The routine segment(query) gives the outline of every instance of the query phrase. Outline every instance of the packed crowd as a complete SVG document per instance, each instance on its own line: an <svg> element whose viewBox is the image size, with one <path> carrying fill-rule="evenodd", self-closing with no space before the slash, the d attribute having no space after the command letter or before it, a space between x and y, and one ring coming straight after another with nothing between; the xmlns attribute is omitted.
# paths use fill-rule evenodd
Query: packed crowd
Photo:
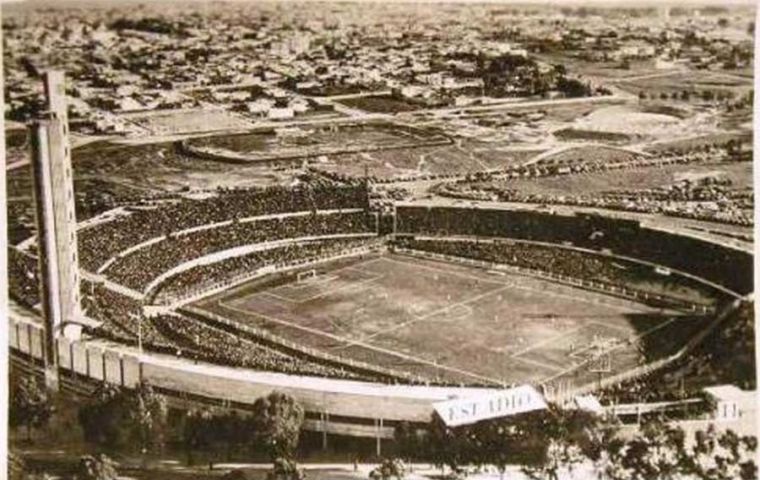
<svg viewBox="0 0 760 480"><path fill-rule="evenodd" d="M165 239L137 250L125 256L117 258L105 271L106 276L118 283L142 292L154 278L173 267L192 260L236 247L283 239L341 234L369 233L374 231L374 220L364 212L348 213L312 214L265 219L249 222L236 222L216 228L199 230L179 235L170 235Z"/></svg>
<svg viewBox="0 0 760 480"><path fill-rule="evenodd" d="M185 198L166 202L156 207L136 209L128 215L118 217L112 221L95 225L79 232L79 248L82 265L88 270L95 271L111 257L128 248L153 238L165 236L173 232L209 224L270 214L290 212L359 208L365 208L367 201L366 187L362 186L340 186L323 184L315 186L289 187L276 186L259 189L231 189L220 190L208 198L198 199Z"/></svg>
<svg viewBox="0 0 760 480"><path fill-rule="evenodd" d="M670 401L699 397L703 387L722 384L736 385L745 390L756 390L755 366L754 303L747 302L743 304L723 321L715 333L708 336L688 354L662 369L649 374L605 389L599 393L600 400L605 403L628 403Z"/></svg>
<svg viewBox="0 0 760 480"><path fill-rule="evenodd" d="M741 294L753 292L753 265L751 253L680 233L661 229L649 228L637 221L599 215L563 215L545 211L539 211L490 208L454 207L396 206L396 234L426 235L440 237L461 236L498 237L561 244L569 243L577 247L598 250L608 250L620 255L635 258L689 273L716 283Z"/></svg>
<svg viewBox="0 0 760 480"><path fill-rule="evenodd" d="M270 264L278 267L316 259L331 257L338 253L368 245L369 240L365 239L328 239L313 242L294 244L258 251L245 255L226 259L215 263L199 265L184 271L170 278L158 286L156 298L162 300L177 299L192 293L209 289L218 284L233 280L239 276L248 274Z"/></svg>
<svg viewBox="0 0 760 480"><path fill-rule="evenodd" d="M140 302L110 290L103 286L85 281L84 287L83 306L88 316L103 323L88 332L92 335L130 345L136 345L141 334L144 349L200 361L205 361L228 366L237 366L285 373L326 376L337 378L361 378L357 375L339 366L325 365L268 347L251 339L244 339L238 334L215 327L195 318L173 314L165 314L151 317L143 314Z"/></svg>
<svg viewBox="0 0 760 480"><path fill-rule="evenodd" d="M670 288L673 279L655 274L649 269L613 258L566 248L558 251L559 246L553 246L531 243L507 241L484 242L440 240L406 240L398 241L398 247L456 257L467 258L491 263L511 265L526 269L554 274L579 280L594 282L607 288L613 287L618 291L650 297L645 301L663 306L685 302L679 293L674 294L669 290L666 298L665 290Z"/></svg>
<svg viewBox="0 0 760 480"><path fill-rule="evenodd" d="M146 323L150 323L167 338L171 339L175 355L196 360L225 365L285 373L319 376L328 376L336 378L362 378L357 375L338 367L324 365L277 350L243 337L239 332L231 332L189 317L176 314L168 314L146 318Z"/></svg>
<svg viewBox="0 0 760 480"><path fill-rule="evenodd" d="M103 323L93 332L97 335L128 344L136 344L138 340L138 333L141 333L144 345L165 351L173 347L172 343L167 339L149 323L140 321L143 315L141 302L113 291L100 284L96 284L85 280L82 284L82 306L87 316Z"/></svg>
<svg viewBox="0 0 760 480"><path fill-rule="evenodd" d="M515 265L523 268L550 272L572 277L604 282L614 281L619 275L619 270L614 267L610 261L601 257L566 249L559 255L557 249L553 247L527 243L503 241L491 242L452 241L444 240L400 240L399 247L425 251L444 255L474 259L495 263Z"/></svg>
<svg viewBox="0 0 760 480"><path fill-rule="evenodd" d="M40 302L40 296L38 272L38 262L36 258L31 256L12 247L7 248L8 255L7 260L9 291L10 297L22 304L31 307Z"/></svg>

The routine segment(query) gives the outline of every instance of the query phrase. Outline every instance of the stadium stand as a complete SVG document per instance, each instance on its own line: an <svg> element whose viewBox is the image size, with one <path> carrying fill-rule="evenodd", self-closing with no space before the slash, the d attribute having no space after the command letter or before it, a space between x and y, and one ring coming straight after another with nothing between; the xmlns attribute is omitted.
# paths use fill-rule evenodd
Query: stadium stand
<svg viewBox="0 0 760 480"><path fill-rule="evenodd" d="M170 278L157 287L156 298L174 299L184 297L190 292L202 291L221 283L255 271L267 265L282 266L314 259L327 259L342 251L358 248L368 245L368 239L329 239L305 243L298 243L255 252L245 255L229 258L218 262L196 266L182 272Z"/></svg>
<svg viewBox="0 0 760 480"><path fill-rule="evenodd" d="M317 237L326 235L368 233L375 231L374 219L362 211L354 213L310 214L303 216L290 216L243 223L237 222L216 228L200 230L185 234L168 236L162 240L118 258L104 271L107 277L128 287L141 291L145 289L151 280L172 267L191 260L229 249L246 245L278 240L305 237Z"/></svg>
<svg viewBox="0 0 760 480"><path fill-rule="evenodd" d="M155 207L134 210L128 215L119 217L109 222L98 224L80 231L78 237L81 262L85 269L95 271L111 257L128 248L154 238L163 237L171 233L200 226L232 220L279 213L324 210L336 210L354 208L367 208L366 186L346 186L320 185L312 187L270 187L263 189L239 189L221 190L211 197L202 199L184 199L169 201Z"/></svg>
<svg viewBox="0 0 760 480"><path fill-rule="evenodd" d="M689 273L708 280L740 294L747 294L753 290L753 264L751 254L689 236L651 228L643 227L636 221L589 215L557 215L547 212L478 208L407 206L398 206L396 211L397 219L397 234L404 235L500 237L570 245L595 250L606 250L625 256L639 259Z"/></svg>
<svg viewBox="0 0 760 480"><path fill-rule="evenodd" d="M398 247L435 253L448 256L468 258L499 264L505 264L567 277L579 280L595 282L620 289L631 293L636 292L639 298L649 297L665 306L667 301L672 307L681 304L703 304L716 298L715 292L695 284L690 285L690 292L680 292L675 288L676 284L683 286L685 279L679 278L677 282L670 278L657 274L653 268L631 262L626 262L613 257L555 245L537 244L532 242L501 240L493 242L480 242L464 240L408 239L400 239L397 243ZM667 297L663 294L663 290L669 290Z"/></svg>
<svg viewBox="0 0 760 480"><path fill-rule="evenodd" d="M8 254L7 263L8 270L9 292L12 298L22 304L31 307L40 302L38 267L38 262L36 258L9 246L7 250Z"/></svg>

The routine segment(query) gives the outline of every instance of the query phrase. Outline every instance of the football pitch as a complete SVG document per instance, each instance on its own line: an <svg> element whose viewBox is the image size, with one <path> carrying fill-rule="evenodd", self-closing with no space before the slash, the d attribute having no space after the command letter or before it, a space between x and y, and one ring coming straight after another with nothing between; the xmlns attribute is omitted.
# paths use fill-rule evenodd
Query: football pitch
<svg viewBox="0 0 760 480"><path fill-rule="evenodd" d="M200 302L197 306L243 324L263 329L295 343L327 353L409 373L432 381L493 384L540 383L561 380L576 385L607 375L612 375L674 352L705 324L705 319L662 310L618 298L521 275L487 271L474 267L395 254L382 254L322 265L314 277L297 281L295 276L258 279Z"/></svg>

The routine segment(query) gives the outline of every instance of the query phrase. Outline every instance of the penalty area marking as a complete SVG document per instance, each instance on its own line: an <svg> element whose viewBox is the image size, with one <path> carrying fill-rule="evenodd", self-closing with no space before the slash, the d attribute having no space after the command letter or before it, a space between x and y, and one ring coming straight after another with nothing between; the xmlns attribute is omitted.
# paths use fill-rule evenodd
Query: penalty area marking
<svg viewBox="0 0 760 480"><path fill-rule="evenodd" d="M371 283L383 278L384 278L384 275L377 275L367 279L358 281L348 281L347 285L332 289L327 288L318 293L308 297L299 299L294 299L285 297L270 291L259 292L259 294L263 294L291 303L300 304L308 302L327 295L335 294L335 293L356 288L363 288L365 284ZM334 276L333 279L341 277L338 276Z"/></svg>
<svg viewBox="0 0 760 480"><path fill-rule="evenodd" d="M626 339L626 341L619 343L606 350L600 351L600 355L608 354L626 346L635 340L638 340L678 320L678 317L674 317L660 323L636 336ZM581 364L566 369L562 372L550 377L540 380L543 383L553 380L584 366Z"/></svg>

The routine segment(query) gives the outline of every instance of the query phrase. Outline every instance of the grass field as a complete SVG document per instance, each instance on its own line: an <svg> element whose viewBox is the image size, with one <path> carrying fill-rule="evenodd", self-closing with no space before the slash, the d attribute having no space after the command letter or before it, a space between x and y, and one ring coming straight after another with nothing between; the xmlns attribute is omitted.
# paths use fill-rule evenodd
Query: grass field
<svg viewBox="0 0 760 480"><path fill-rule="evenodd" d="M619 299L522 276L496 274L472 267L389 254L345 261L321 268L316 278L294 282L292 277L258 280L200 302L200 307L247 325L258 327L302 345L345 357L408 372L432 380L468 383L511 383L548 381L559 378L586 378L590 373L584 362L594 355L609 351L613 362L611 374L672 352L701 327L703 322Z"/></svg>
<svg viewBox="0 0 760 480"><path fill-rule="evenodd" d="M689 165L672 165L656 168L647 168L588 173L581 175L529 179L497 180L483 183L482 186L501 186L514 189L526 194L557 195L585 194L591 195L622 190L648 189L667 186L689 176L696 176L717 174L731 180L733 189L749 189L752 184L752 162L736 163Z"/></svg>
<svg viewBox="0 0 760 480"><path fill-rule="evenodd" d="M749 90L752 85L751 79L742 77L728 73L717 72L702 70L691 70L667 75L647 77L643 76L630 80L623 80L618 83L620 87L633 93L643 91L649 94L664 92L670 94L674 92L679 93L683 91L698 92L708 91L719 92L731 92L739 95Z"/></svg>
<svg viewBox="0 0 760 480"><path fill-rule="evenodd" d="M137 114L123 114L122 118L127 119L157 135L189 133L222 130L226 130L250 128L252 124L224 110L198 110L157 111Z"/></svg>
<svg viewBox="0 0 760 480"><path fill-rule="evenodd" d="M336 155L330 156L328 162L314 164L317 168L333 173L339 173L354 177L363 177L367 173L378 178L389 179L445 174L457 175L504 168L508 166L520 164L529 158L538 154L541 150L502 150L475 142L458 145L446 145L397 149Z"/></svg>

